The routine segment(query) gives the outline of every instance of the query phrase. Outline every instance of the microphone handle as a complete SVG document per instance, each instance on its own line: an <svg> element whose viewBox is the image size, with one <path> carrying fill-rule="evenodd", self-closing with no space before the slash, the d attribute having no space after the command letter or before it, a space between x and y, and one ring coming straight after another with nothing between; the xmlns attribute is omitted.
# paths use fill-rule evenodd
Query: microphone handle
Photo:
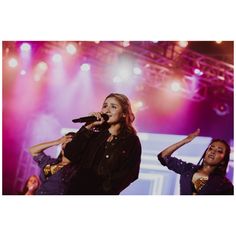
<svg viewBox="0 0 236 236"><path fill-rule="evenodd" d="M86 116L88 117L83 117L75 119L72 120L72 122L76 123L91 122L97 121L97 118L94 116Z"/></svg>
<svg viewBox="0 0 236 236"><path fill-rule="evenodd" d="M78 123L89 122L101 121L99 120L101 119L97 120L96 116L85 116L87 117L76 118L78 119L73 119L72 122L76 123L80 122ZM110 118L109 117L107 114L102 114L103 119L106 121Z"/></svg>

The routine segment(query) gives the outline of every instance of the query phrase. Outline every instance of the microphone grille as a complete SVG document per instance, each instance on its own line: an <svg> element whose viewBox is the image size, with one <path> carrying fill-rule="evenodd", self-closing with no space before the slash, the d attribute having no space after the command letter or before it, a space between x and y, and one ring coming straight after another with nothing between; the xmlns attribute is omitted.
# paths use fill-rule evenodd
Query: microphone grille
<svg viewBox="0 0 236 236"><path fill-rule="evenodd" d="M102 114L103 119L106 121L110 118L109 117L107 114Z"/></svg>

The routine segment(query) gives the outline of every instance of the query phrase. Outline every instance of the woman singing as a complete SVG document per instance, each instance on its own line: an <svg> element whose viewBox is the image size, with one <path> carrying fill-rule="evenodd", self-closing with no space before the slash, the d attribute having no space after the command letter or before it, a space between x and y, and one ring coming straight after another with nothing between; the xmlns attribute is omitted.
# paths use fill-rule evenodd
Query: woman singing
<svg viewBox="0 0 236 236"><path fill-rule="evenodd" d="M124 94L112 93L106 97L100 112L94 112L90 114L97 118L97 121L85 124L76 134L72 141L68 143L65 149L65 154L70 161L77 164L78 167L75 173L69 188L68 194L88 194L92 195L96 194L100 194L104 195L109 194L118 194L127 187L127 186L138 178L141 156L141 145L135 130L132 125L135 118L131 108L129 100ZM108 115L108 120L104 121L103 114Z"/></svg>

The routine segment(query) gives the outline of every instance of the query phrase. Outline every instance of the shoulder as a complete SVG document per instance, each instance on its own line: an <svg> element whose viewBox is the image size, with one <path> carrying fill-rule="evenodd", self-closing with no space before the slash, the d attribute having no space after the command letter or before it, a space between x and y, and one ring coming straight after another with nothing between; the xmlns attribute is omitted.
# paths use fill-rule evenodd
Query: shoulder
<svg viewBox="0 0 236 236"><path fill-rule="evenodd" d="M51 156L46 155L44 152L40 152L42 153L37 154L39 155L33 156L33 160L38 163L40 164L41 163L45 163L51 160L52 159Z"/></svg>
<svg viewBox="0 0 236 236"><path fill-rule="evenodd" d="M125 137L126 140L131 143L136 144L141 146L141 143L139 137L135 134L127 134Z"/></svg>
<svg viewBox="0 0 236 236"><path fill-rule="evenodd" d="M222 184L229 187L233 187L233 185L231 181L226 177L223 177L222 180Z"/></svg>
<svg viewBox="0 0 236 236"><path fill-rule="evenodd" d="M215 181L217 181L218 185L217 183L220 192L222 192L222 194L233 194L234 190L234 187L232 183L227 177L223 176L221 176L217 175L216 177L215 175Z"/></svg>

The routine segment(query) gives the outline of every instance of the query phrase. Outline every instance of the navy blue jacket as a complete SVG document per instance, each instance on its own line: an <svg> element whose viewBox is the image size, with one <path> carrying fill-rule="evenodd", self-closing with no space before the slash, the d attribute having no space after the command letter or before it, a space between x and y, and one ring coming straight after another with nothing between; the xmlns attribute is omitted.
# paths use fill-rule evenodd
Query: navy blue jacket
<svg viewBox="0 0 236 236"><path fill-rule="evenodd" d="M199 168L200 166L185 162L181 160L170 156L164 158L163 159L159 153L158 158L162 165L166 166L171 170L179 174L180 174L180 194L183 195L192 195L193 193L193 187L192 178L194 174ZM225 177L218 174L216 174L212 173L209 177L208 181L206 183L202 188L197 194L200 195L233 195L234 189L234 188L231 182Z"/></svg>
<svg viewBox="0 0 236 236"><path fill-rule="evenodd" d="M69 184L73 171L73 170L77 167L72 164L69 164L65 166L54 174L50 176L46 177L43 170L46 165L51 164L55 164L59 162L61 160L53 158L52 158L44 153L45 152L43 152L38 155L33 157L34 161L37 162L37 163L40 168L40 178L41 184L39 188L37 190L35 194L38 195L63 195L67 193L67 188Z"/></svg>

